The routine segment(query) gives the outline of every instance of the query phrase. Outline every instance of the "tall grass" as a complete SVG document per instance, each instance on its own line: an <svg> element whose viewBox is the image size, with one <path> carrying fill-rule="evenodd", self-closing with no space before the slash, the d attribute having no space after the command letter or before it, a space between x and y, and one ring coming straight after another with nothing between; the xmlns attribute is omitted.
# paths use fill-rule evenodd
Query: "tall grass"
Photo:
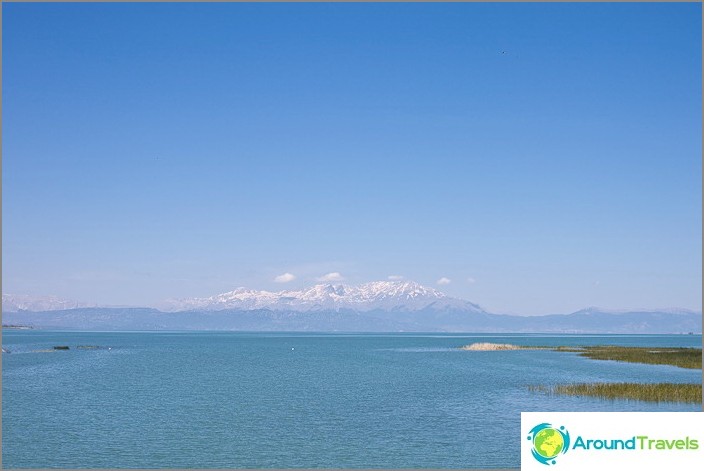
<svg viewBox="0 0 704 471"><path fill-rule="evenodd" d="M552 394L596 397L606 399L626 399L655 402L702 403L702 384L661 383L582 383L578 384L557 385L552 387L538 386L531 386L530 390Z"/></svg>
<svg viewBox="0 0 704 471"><path fill-rule="evenodd" d="M588 358L603 360L612 360L637 363L671 365L684 368L695 369L702 369L702 349L694 348L673 348L651 347L595 346L590 346L579 350L579 354Z"/></svg>
<svg viewBox="0 0 704 471"><path fill-rule="evenodd" d="M525 349L549 349L560 352L574 352L591 359L620 361L636 363L669 365L692 369L702 369L702 349L698 348L666 347L632 347L604 345L596 346L565 346L549 347L545 346L535 347L521 347Z"/></svg>

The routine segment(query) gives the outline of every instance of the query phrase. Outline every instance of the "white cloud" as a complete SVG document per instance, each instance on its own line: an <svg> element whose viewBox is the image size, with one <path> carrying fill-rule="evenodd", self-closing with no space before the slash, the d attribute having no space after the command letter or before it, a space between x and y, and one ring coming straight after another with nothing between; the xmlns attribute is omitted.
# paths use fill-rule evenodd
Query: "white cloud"
<svg viewBox="0 0 704 471"><path fill-rule="evenodd" d="M477 282L476 281L474 278L470 277L467 280L467 281L469 284L473 284Z"/></svg>
<svg viewBox="0 0 704 471"><path fill-rule="evenodd" d="M388 278L388 280L395 281L399 281L404 279L405 277L401 275L389 275Z"/></svg>
<svg viewBox="0 0 704 471"><path fill-rule="evenodd" d="M332 272L324 275L315 279L318 281L325 282L343 281L345 278L338 272Z"/></svg>
<svg viewBox="0 0 704 471"><path fill-rule="evenodd" d="M446 277L443 277L438 280L437 279L437 284L440 285L447 285L451 283L451 281L450 279Z"/></svg>
<svg viewBox="0 0 704 471"><path fill-rule="evenodd" d="M287 283L292 281L296 279L296 276L288 272L281 275L276 276L273 281L279 283Z"/></svg>

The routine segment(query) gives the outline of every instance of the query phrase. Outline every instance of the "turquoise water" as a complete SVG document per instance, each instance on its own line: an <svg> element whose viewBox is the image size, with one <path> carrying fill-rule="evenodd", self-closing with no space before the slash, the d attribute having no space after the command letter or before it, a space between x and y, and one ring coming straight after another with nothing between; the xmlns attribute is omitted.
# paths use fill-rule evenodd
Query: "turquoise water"
<svg viewBox="0 0 704 471"><path fill-rule="evenodd" d="M467 352L455 348L473 342L494 342L527 345L577 345L608 344L642 346L701 346L702 336L556 336L522 335L204 333L101 333L4 330L2 344L13 353L2 355L2 465L7 468L25 467L96 468L131 467L225 468L296 467L464 468L519 467L520 411L698 411L701 405L665 404L552 396L529 391L528 386L590 381L701 382L701 370L589 360L572 353L545 351ZM71 345L70 351L36 352L57 345ZM99 349L75 349L79 345L97 345Z"/></svg>

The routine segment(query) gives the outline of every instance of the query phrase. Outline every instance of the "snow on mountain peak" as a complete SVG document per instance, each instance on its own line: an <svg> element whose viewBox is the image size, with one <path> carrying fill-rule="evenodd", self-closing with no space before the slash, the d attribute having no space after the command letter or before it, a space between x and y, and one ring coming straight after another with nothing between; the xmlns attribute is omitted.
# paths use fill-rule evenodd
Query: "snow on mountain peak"
<svg viewBox="0 0 704 471"><path fill-rule="evenodd" d="M426 287L418 283L410 281L377 281L363 284L359 286L360 290L364 291L371 294L376 297L383 296L389 296L404 299L415 299L423 297L430 298L435 298L439 299L448 297L445 294L432 288Z"/></svg>
<svg viewBox="0 0 704 471"><path fill-rule="evenodd" d="M466 301L449 297L441 292L412 281L377 281L354 286L342 284L322 283L298 290L286 290L277 292L261 291L238 288L232 291L205 298L194 298L168 301L166 309L172 311L195 310L215 310L235 309L244 310L263 309L300 311L319 310L334 310L349 309L359 311L386 310L418 310L430 307L438 309L449 308L458 308L482 311L479 307Z"/></svg>

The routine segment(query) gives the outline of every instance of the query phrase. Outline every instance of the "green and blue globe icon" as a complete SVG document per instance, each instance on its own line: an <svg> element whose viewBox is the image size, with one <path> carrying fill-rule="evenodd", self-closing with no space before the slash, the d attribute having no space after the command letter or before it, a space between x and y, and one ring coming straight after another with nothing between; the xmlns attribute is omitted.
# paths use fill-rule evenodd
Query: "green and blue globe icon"
<svg viewBox="0 0 704 471"><path fill-rule="evenodd" d="M566 453L569 449L570 437L564 426L557 428L548 423L541 423L529 431L530 435L526 438L532 442L532 456L539 462L546 465L556 464L556 459L558 455Z"/></svg>

